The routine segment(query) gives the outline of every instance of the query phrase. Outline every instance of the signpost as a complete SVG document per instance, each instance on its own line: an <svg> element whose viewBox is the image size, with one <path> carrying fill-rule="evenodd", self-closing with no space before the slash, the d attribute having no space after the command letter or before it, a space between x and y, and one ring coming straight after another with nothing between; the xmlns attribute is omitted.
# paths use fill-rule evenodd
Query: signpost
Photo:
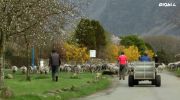
<svg viewBox="0 0 180 100"><path fill-rule="evenodd" d="M96 57L96 50L90 50L90 58Z"/></svg>
<svg viewBox="0 0 180 100"><path fill-rule="evenodd" d="M96 50L90 50L90 65L92 65L92 62L94 61L92 61L94 57L95 59L96 55Z"/></svg>
<svg viewBox="0 0 180 100"><path fill-rule="evenodd" d="M35 61L35 55L34 46L32 49L32 66L34 69Z"/></svg>

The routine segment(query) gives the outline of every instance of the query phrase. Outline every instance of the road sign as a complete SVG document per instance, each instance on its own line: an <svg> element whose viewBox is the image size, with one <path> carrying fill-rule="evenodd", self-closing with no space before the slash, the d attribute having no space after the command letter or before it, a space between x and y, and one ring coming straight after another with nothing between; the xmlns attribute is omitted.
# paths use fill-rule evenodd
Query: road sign
<svg viewBox="0 0 180 100"><path fill-rule="evenodd" d="M96 50L90 50L90 57L96 57Z"/></svg>

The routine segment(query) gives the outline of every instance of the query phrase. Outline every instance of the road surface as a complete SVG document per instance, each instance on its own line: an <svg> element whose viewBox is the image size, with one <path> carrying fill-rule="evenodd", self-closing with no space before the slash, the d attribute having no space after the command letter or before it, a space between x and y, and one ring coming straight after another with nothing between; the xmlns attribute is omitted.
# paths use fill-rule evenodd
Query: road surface
<svg viewBox="0 0 180 100"><path fill-rule="evenodd" d="M108 90L102 91L104 92L97 93L87 97L79 99L82 100L180 100L180 78L178 78L175 76L167 72L164 73L161 73L162 85L161 87L157 87L150 85L146 85L151 83L147 81L146 81L139 83L142 84L134 87L128 87L128 81L126 76L126 80L121 80L115 79L116 87L114 87Z"/></svg>

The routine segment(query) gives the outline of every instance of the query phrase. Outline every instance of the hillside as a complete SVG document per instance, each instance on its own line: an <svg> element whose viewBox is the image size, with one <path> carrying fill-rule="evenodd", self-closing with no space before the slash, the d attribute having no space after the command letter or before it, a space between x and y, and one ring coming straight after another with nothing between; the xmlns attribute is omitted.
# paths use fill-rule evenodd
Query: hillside
<svg viewBox="0 0 180 100"><path fill-rule="evenodd" d="M100 21L106 29L106 30L111 32L115 34L126 34L130 33L143 34L165 34L180 35L180 26L179 11L180 1L176 0L92 0L88 8L88 17L95 19ZM175 3L177 7L159 7L159 3L161 3L162 2L166 2Z"/></svg>

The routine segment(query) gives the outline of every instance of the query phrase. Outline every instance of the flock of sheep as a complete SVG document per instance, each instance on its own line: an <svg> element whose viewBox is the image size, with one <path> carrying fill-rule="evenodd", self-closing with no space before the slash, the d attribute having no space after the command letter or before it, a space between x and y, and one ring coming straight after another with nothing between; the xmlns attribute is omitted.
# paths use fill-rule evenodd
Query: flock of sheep
<svg viewBox="0 0 180 100"><path fill-rule="evenodd" d="M116 74L118 73L119 67L118 63L102 63L100 64L76 64L78 65L66 64L60 65L59 70L61 72L72 72L77 73L86 72L90 72L94 73L93 72L97 73L98 72L107 71L107 70ZM180 62L175 62L177 63L170 63L167 65L166 65L163 63L159 64L157 68L158 71L161 72L166 68L167 69L171 70L175 70L180 68ZM43 74L44 73L46 74L50 72L50 67L48 66L33 66L35 67L30 66L30 68L29 66L30 72L35 73L39 73ZM24 75L27 71L27 67L25 66L23 66L19 68L16 66L12 66L12 72L14 73L18 71L19 69ZM128 66L130 70L131 65L129 63Z"/></svg>
<svg viewBox="0 0 180 100"><path fill-rule="evenodd" d="M114 73L117 73L118 71L118 65L114 63L110 63L106 64L77 64L79 65L66 64L60 65L59 70L61 72L72 72L76 73L87 72L100 72L104 70L108 70ZM48 66L33 66L35 67L30 66L29 68L31 73L39 73L43 74L44 73L46 74L50 72L50 67ZM25 74L27 71L27 67L25 66L23 66L19 68L16 66L12 66L11 70L12 70L13 73L16 73L18 70L22 72L22 74Z"/></svg>
<svg viewBox="0 0 180 100"><path fill-rule="evenodd" d="M168 64L167 67L169 70L179 70L180 68L180 61L176 61L178 62L170 63Z"/></svg>
<svg viewBox="0 0 180 100"><path fill-rule="evenodd" d="M45 73L45 74L49 73L50 70L48 66L41 67L33 66L34 67L30 66L29 67L30 70L28 70L32 73L42 73L40 74ZM21 74L25 74L27 71L27 67L25 66L23 66L19 68L16 66L12 66L12 68L11 69L13 73L15 73L19 70L23 73Z"/></svg>

